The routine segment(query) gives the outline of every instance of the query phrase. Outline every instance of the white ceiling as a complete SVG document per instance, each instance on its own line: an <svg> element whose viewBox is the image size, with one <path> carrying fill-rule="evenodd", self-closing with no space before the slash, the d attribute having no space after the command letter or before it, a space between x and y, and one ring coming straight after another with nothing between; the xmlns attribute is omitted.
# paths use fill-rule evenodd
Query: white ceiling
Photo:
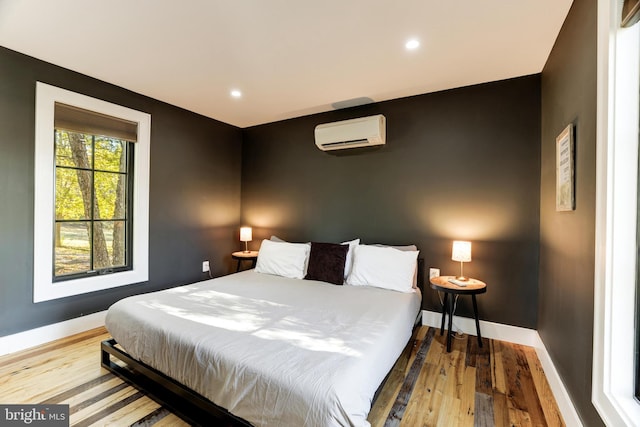
<svg viewBox="0 0 640 427"><path fill-rule="evenodd" d="M330 110L333 103L364 97L379 101L541 72L573 0L181 0L0 0L0 45L236 126L245 127ZM410 38L418 38L422 45L414 51L407 51L403 44ZM243 96L237 99L230 96L231 89L242 90Z"/></svg>

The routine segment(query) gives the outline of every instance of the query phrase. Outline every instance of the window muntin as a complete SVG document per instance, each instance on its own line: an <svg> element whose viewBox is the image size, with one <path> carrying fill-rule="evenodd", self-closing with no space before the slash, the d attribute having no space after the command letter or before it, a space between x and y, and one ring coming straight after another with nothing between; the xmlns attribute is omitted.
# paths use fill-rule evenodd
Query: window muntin
<svg viewBox="0 0 640 427"><path fill-rule="evenodd" d="M55 129L55 217L54 282L92 275L117 272L131 269L131 233L132 213L130 197L133 172L133 162L127 160L133 156L134 144L120 139L60 129Z"/></svg>

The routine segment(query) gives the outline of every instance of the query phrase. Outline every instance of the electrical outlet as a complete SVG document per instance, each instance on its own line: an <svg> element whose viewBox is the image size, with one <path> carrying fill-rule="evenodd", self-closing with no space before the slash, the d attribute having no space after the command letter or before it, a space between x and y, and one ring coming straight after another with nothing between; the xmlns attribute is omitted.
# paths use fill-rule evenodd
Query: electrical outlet
<svg viewBox="0 0 640 427"><path fill-rule="evenodd" d="M209 261L203 261L202 264L202 272L209 272L210 270L210 268Z"/></svg>
<svg viewBox="0 0 640 427"><path fill-rule="evenodd" d="M436 268L430 268L429 271L429 279L433 279L431 278L436 277L440 276L440 269Z"/></svg>

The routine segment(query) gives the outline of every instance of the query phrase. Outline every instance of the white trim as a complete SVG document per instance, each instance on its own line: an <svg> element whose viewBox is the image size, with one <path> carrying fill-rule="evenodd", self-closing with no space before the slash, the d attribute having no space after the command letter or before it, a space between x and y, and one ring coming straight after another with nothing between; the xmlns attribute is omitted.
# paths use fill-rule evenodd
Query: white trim
<svg viewBox="0 0 640 427"><path fill-rule="evenodd" d="M530 329L480 320L480 329L483 337L528 346L535 348L537 355L566 425L579 427L583 425L564 385L537 331ZM454 328L470 335L476 336L475 319L453 315ZM439 329L443 313L423 310L422 324Z"/></svg>
<svg viewBox="0 0 640 427"><path fill-rule="evenodd" d="M495 339L528 346L535 347L540 343L540 339L536 330L480 320L480 325L481 335L486 338ZM476 335L475 319L453 315L453 331L459 330L468 335ZM423 325L434 327L439 329L441 324L442 312L437 312L423 310Z"/></svg>
<svg viewBox="0 0 640 427"><path fill-rule="evenodd" d="M575 407L561 378L555 367L551 358L542 340L537 333L539 343L535 347L538 358L540 361L546 377L564 421L566 426L574 426L578 427L583 426L582 422Z"/></svg>
<svg viewBox="0 0 640 427"><path fill-rule="evenodd" d="M638 96L640 73L640 29L638 25L628 29L619 29L620 3L616 0L598 0L598 63L596 211L596 246L594 292L594 319L592 401L606 425L634 426L640 418L640 404L634 400L634 347L635 339L634 322L636 267L635 253L636 243L638 134Z"/></svg>
<svg viewBox="0 0 640 427"><path fill-rule="evenodd" d="M145 113L42 83L36 82L35 170L34 225L34 263L33 301L39 302L131 284L148 281L148 245L150 135L151 116ZM129 271L62 282L54 283L52 279L53 264L54 196L52 189L54 185L54 145L52 141L54 133L54 105L56 101L112 116L126 119L138 123L138 141L135 146L133 217L133 269Z"/></svg>
<svg viewBox="0 0 640 427"><path fill-rule="evenodd" d="M63 338L105 325L106 310L96 313L45 326L11 335L0 337L0 356L20 351Z"/></svg>

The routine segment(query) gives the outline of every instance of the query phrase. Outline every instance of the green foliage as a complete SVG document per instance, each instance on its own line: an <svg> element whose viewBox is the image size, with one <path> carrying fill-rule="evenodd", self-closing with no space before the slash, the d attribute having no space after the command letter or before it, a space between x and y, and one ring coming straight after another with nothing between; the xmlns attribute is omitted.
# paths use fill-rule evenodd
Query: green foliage
<svg viewBox="0 0 640 427"><path fill-rule="evenodd" d="M95 137L95 151L91 148L92 135L82 135L90 168L92 163L92 151L94 151L96 171L94 177L95 200L97 208L96 218L103 219L125 218L124 203L119 203L123 206L116 210L118 180L126 181L126 177L121 174L112 172L126 172L126 162L124 146L125 142L116 139L103 137ZM81 189L78 179L78 175L85 174L89 180L92 172L75 169L79 167L73 159L72 150L69 141L69 131L56 131L56 199L56 219L88 219L89 215L85 210L85 206Z"/></svg>
<svg viewBox="0 0 640 427"><path fill-rule="evenodd" d="M122 225L118 225L118 233L114 233L114 223L95 222L92 230L89 222L83 222L92 218L105 220L124 219L126 215L126 169L126 142L113 138L74 133L63 130L56 130L55 137L56 184L55 213L57 220L79 220L77 223L66 223L70 227L84 225L87 231L94 234L93 241L94 268L102 268L111 265L122 265L124 238ZM71 272L75 269L86 270L86 268L73 263L83 263L78 255L58 259L58 253L62 255L64 248L87 251L91 250L89 241L76 240L67 232L62 223L58 223L56 229L56 245L59 249L56 256L56 272ZM106 246L107 239L112 245ZM113 254L113 262L108 258ZM62 264L68 264L63 269Z"/></svg>
<svg viewBox="0 0 640 427"><path fill-rule="evenodd" d="M91 173L78 171L71 169L56 167L56 193L55 197L56 219L86 219L82 195L78 181L77 173ZM56 166L66 166L75 167L72 156L68 133L59 131L56 134ZM91 146L87 147L90 151ZM91 154L87 157L91 158Z"/></svg>

